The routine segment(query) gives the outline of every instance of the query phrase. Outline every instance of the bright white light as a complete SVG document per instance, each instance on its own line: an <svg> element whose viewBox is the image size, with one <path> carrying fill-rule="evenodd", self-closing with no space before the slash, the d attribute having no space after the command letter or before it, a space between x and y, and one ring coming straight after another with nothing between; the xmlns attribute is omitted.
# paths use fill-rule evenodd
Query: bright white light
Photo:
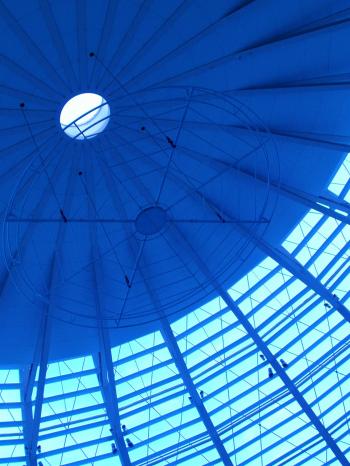
<svg viewBox="0 0 350 466"><path fill-rule="evenodd" d="M105 99L100 95L92 93L83 93L71 98L64 106L60 115L60 123L62 128L67 135L72 138L81 140L86 139L90 139L96 136L104 130L109 122L110 112L110 108Z"/></svg>

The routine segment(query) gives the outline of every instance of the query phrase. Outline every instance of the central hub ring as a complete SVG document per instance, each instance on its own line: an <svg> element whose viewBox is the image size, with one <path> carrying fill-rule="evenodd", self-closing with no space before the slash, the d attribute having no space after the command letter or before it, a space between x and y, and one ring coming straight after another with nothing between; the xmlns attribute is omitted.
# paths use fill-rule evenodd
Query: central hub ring
<svg viewBox="0 0 350 466"><path fill-rule="evenodd" d="M135 221L135 225L137 232L146 236L153 235L159 233L165 226L167 222L168 218L166 211L162 207L158 206L152 206L144 209L138 214Z"/></svg>

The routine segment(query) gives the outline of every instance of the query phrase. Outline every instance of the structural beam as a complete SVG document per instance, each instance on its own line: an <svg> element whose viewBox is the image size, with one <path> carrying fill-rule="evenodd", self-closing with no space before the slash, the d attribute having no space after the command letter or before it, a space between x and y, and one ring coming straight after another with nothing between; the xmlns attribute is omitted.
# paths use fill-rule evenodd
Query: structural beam
<svg viewBox="0 0 350 466"><path fill-rule="evenodd" d="M105 326L106 324L103 320L103 311L99 289L101 277L97 271L98 265L98 254L95 250L94 257L97 263L95 267L95 279L96 301L96 318L98 326L99 342L100 351L98 355L98 377L105 403L107 415L111 426L111 433L117 446L121 462L123 466L131 466L131 463L125 442L121 428L121 422L119 413L112 357L111 352L111 347L109 335L109 331Z"/></svg>
<svg viewBox="0 0 350 466"><path fill-rule="evenodd" d="M212 129L214 127L234 137L236 136L243 138L246 136L255 136L264 137L266 143L270 141L271 137L282 142L289 142L293 144L340 152L345 154L350 152L350 144L341 142L342 136L334 136L334 140L328 139L319 139L319 135L309 132L301 133L277 130L270 127L267 129L256 127L253 129L249 129L242 126L218 122L209 118L191 107L191 111L198 114L204 121L187 120L184 124L184 129L191 131L199 129L203 131ZM154 121L160 124L175 124L179 121L173 118L165 117L160 114L153 117ZM138 117L132 114L128 117L135 119ZM215 94L212 94L211 98L215 98ZM184 99L178 99L180 103ZM231 95L225 96L229 98ZM196 97L202 97L200 95Z"/></svg>
<svg viewBox="0 0 350 466"><path fill-rule="evenodd" d="M340 463L347 466L350 464L343 453L340 449L335 441L306 401L280 364L267 345L257 332L248 319L226 290L220 284L208 268L205 263L186 238L175 226L172 230L174 233L173 239L184 248L184 252L188 254L196 264L199 270L204 274L218 294L233 313L242 326L255 343L259 350L274 369L290 392L301 407L319 433Z"/></svg>
<svg viewBox="0 0 350 466"><path fill-rule="evenodd" d="M225 466L233 466L229 456L201 399L194 384L190 374L177 343L176 339L173 333L166 317L161 314L160 319L162 336L172 356L180 375L191 397L192 401L198 412L202 421L205 426L212 441L222 461ZM117 211L121 215L126 215L126 213L112 177L103 160L99 159L101 170L105 178L107 186L111 194L113 202ZM148 283L141 270L139 272L141 275L150 298L158 312L160 312L161 306L155 292L151 290ZM128 243L129 251L132 257L136 260L137 254L137 246L132 237ZM141 180L137 184L139 191L149 196L149 192L144 185L140 186ZM128 228L127 223L124 228Z"/></svg>
<svg viewBox="0 0 350 466"><path fill-rule="evenodd" d="M191 397L191 401L196 408L204 425L222 461L225 466L232 466L232 462L222 442L210 417L205 407L201 398L198 393L191 376L178 345L178 344L167 319L164 316L160 318L161 328L161 333L183 381ZM159 305L157 309L161 309Z"/></svg>
<svg viewBox="0 0 350 466"><path fill-rule="evenodd" d="M163 78L159 81L153 82L153 86L160 86L169 81L177 81L204 73L209 70L215 68L218 64L221 65L229 63L233 61L237 58L249 53L250 56L256 53L260 53L264 48L287 41L288 44L304 40L311 34L321 33L325 30L330 29L331 31L346 24L349 20L346 18L336 22L322 24L317 27L307 28L274 36L271 40L266 39L245 48L235 49L229 53L212 58L207 62L199 64L180 73L175 69L175 73L168 77ZM200 34L196 34L171 50L137 74L133 76L123 84L129 87L138 87L140 79L151 72L164 66L172 55L180 50L185 50L192 44L194 40L199 41L203 35L215 34L218 22L227 22L231 15L225 16L220 18L212 24L207 26ZM108 66L112 71L114 64L113 59ZM241 8L252 3L250 0L243 4ZM111 81L105 88L110 87ZM111 71L112 78L115 78ZM236 8L238 12L240 8Z"/></svg>
<svg viewBox="0 0 350 466"><path fill-rule="evenodd" d="M35 379L36 371L37 373L38 364L33 362L29 367L22 368L20 371L20 385L21 407L22 415L23 437L25 449L26 463L28 466L32 466L36 464L36 455L32 455L27 447L30 443L31 430L31 426L33 421L32 410L32 396ZM41 331L38 332L42 333Z"/></svg>
<svg viewBox="0 0 350 466"><path fill-rule="evenodd" d="M337 296L333 294L316 278L286 250L279 247L274 247L262 238L258 237L252 232L247 230L242 224L232 223L232 227L242 235L248 237L260 250L273 259L293 275L334 307L342 316L346 321L350 322L350 313L347 307L341 302ZM215 212L219 212L223 217L223 224L226 218L231 221L235 219L221 208L220 209L211 201L208 198L201 195L205 200L208 206Z"/></svg>
<svg viewBox="0 0 350 466"><path fill-rule="evenodd" d="M49 78L47 81L54 83L54 90L56 95L63 89L69 92L70 91L65 80L57 71L53 65L44 54L41 49L18 21L9 9L5 6L4 2L0 2L0 13L4 22L23 45L29 54L42 68L46 70Z"/></svg>
<svg viewBox="0 0 350 466"><path fill-rule="evenodd" d="M98 329L99 346L98 363L96 366L98 369L98 377L104 399L107 414L111 427L111 433L116 444L121 462L123 466L131 466L131 463L121 427L121 421L118 406L118 402L111 350L110 335L109 336L108 322L104 318L104 310L103 297L101 291L101 285L103 282L103 275L100 262L100 252L98 249L96 235L97 237L96 224L90 224L90 231L93 262L93 275L95 294L96 318ZM86 177L87 187L91 195L94 189L93 176L92 170L88 170L89 176ZM90 217L96 216L96 206L89 205L89 209Z"/></svg>
<svg viewBox="0 0 350 466"><path fill-rule="evenodd" d="M301 264L289 253L285 250L279 247L274 247L261 238L258 238L254 235L250 235L252 239L259 249L264 252L292 274L292 275L298 279L329 303L339 312L346 321L350 322L350 313L347 307L341 302L337 296L333 294ZM246 234L248 233L241 226L235 225L235 228L240 228L238 229Z"/></svg>
<svg viewBox="0 0 350 466"><path fill-rule="evenodd" d="M232 466L232 462L220 438L199 394L190 374L168 320L166 316L161 311L161 305L155 292L150 289L145 278L143 277L148 293L153 303L159 314L159 321L161 326L160 331L181 377L191 397L191 401L196 408L205 427L222 461L225 466Z"/></svg>
<svg viewBox="0 0 350 466"><path fill-rule="evenodd" d="M190 193L188 195L199 201L203 207L204 204L211 210L214 216L222 218L222 223L225 224L225 220L244 236L248 236L251 241L263 252L272 258L320 296L327 301L342 315L344 319L350 322L350 313L346 306L335 296L316 278L289 253L285 250L273 246L261 238L255 235L241 224L237 223L237 220L220 206L220 208L209 198L199 191L196 186L192 185L189 181L184 181L183 179L172 172L169 171L168 178L173 180L187 192ZM149 158L143 159L152 167L159 167L159 164Z"/></svg>
<svg viewBox="0 0 350 466"><path fill-rule="evenodd" d="M73 89L79 89L79 84L76 76L68 53L62 35L58 26L53 12L50 3L45 0L39 0L40 9L39 10L42 14L44 18L47 28L48 33L50 34L52 42L56 50L60 60L64 73L65 78L69 80L70 88L71 93Z"/></svg>
<svg viewBox="0 0 350 466"><path fill-rule="evenodd" d="M9 271L0 286L0 294L2 294L9 281L10 275L16 273L16 267L21 266L15 263L19 250L24 250L27 248L34 230L35 226L34 224L29 224L22 237L19 246L15 252L11 252L11 257L9 257L7 266L8 266ZM48 184L36 204L32 212L35 218L39 213L45 209L52 193L52 187ZM60 156L58 164L56 165L52 174L52 178L61 183L61 176L63 172L62 168L64 165L64 158L62 155L61 151L57 152L57 156ZM11 216L8 208L2 213L7 224L6 219ZM5 255L9 255L10 252L6 248ZM57 234L61 235L62 231ZM9 230L6 234L10 234ZM56 147L56 144L53 149L53 151ZM52 151L49 151L50 156Z"/></svg>
<svg viewBox="0 0 350 466"><path fill-rule="evenodd" d="M268 184L271 188L284 196L304 205L321 213L347 224L350 224L350 204L344 200L339 199L330 192L325 195L321 195L317 196L287 185L271 181L261 175L251 172L247 169L240 167L236 164L228 162L177 144L177 151L183 153L192 158L200 163L204 163L212 168L218 168L219 174L223 173L227 170L232 170L242 175L250 178L263 184ZM155 165L161 167L155 160L146 161L151 165ZM159 143L163 143L163 139L158 137ZM191 122L185 122L184 126L191 124ZM223 129L229 131L229 127ZM350 151L350 145L346 148ZM346 147L342 147L343 152ZM175 177L170 175L168 176L173 178ZM267 135L270 133L263 133Z"/></svg>
<svg viewBox="0 0 350 466"><path fill-rule="evenodd" d="M58 228L56 242L60 247L53 255L49 272L48 289L47 297L48 303L44 310L35 352L32 364L28 369L24 369L21 374L22 384L21 395L23 418L24 437L27 466L37 466L37 446L38 442L46 376L48 362L51 328L52 324L51 309L54 303L53 291L59 278L58 256L63 243L66 230L66 224L62 221ZM69 178L67 182L63 209L68 209L71 201L74 188L73 178L75 172L74 168L76 163L73 159L71 166L71 170ZM35 384L35 379L38 367L39 369L39 376L36 385L37 390L34 405L34 415L32 411L32 397ZM48 186L45 191L46 195L43 196L34 210L36 211L42 207L46 201L48 190L52 188ZM20 246L25 247L32 231L30 226L25 234L25 239Z"/></svg>
<svg viewBox="0 0 350 466"><path fill-rule="evenodd" d="M287 185L274 182L261 175L259 175L250 171L246 168L239 167L234 164L214 158L205 156L205 154L201 154L190 149L184 148L180 146L179 151L185 153L192 158L211 167L216 167L221 171L225 166L227 170L232 170L252 180L260 182L262 184L268 185L275 191L282 195L330 217L334 218L345 223L350 224L350 204L343 200L326 195L316 196Z"/></svg>
<svg viewBox="0 0 350 466"><path fill-rule="evenodd" d="M155 292L151 290L144 276L143 278L145 285L152 301L159 314L160 330L163 338L186 388L190 395L191 401L195 407L221 459L222 463L226 466L232 466L232 462L205 407L202 399L199 395L183 357L168 320L165 315L161 312L161 306Z"/></svg>
<svg viewBox="0 0 350 466"><path fill-rule="evenodd" d="M48 361L51 328L50 305L48 305L42 318L41 324L39 328L39 334L33 362L29 368L22 370L21 375L22 383L21 392L24 438L27 466L37 466L37 450L40 424L42 408L44 396L44 391ZM55 271L55 259L53 259L50 274L50 283L49 287L52 288L54 269ZM34 414L32 408L33 404L32 400L34 387L36 385L37 390L34 405ZM35 383L36 374L39 367L39 374L38 381Z"/></svg>
<svg viewBox="0 0 350 466"><path fill-rule="evenodd" d="M192 158L200 163L205 163L207 166L216 168L221 171L225 168L250 178L263 184L268 184L274 190L281 194L323 214L336 219L345 223L350 224L350 204L343 200L337 199L330 193L327 195L321 195L317 196L287 185L274 182L261 175L253 172L236 164L225 161L177 144L177 151L183 153ZM309 140L301 138L297 142L304 141L315 144L330 144L329 142ZM243 128L231 127L227 125L222 129L228 133L234 128L243 132L248 131ZM342 151L350 151L350 146L338 144ZM185 122L184 127L192 124L196 127L197 123ZM286 136L280 132L279 136L292 138L292 136ZM271 133L265 132L264 134L267 138ZM210 122L206 126L211 127ZM163 122L168 120L159 120ZM159 138L160 142L164 141Z"/></svg>
<svg viewBox="0 0 350 466"><path fill-rule="evenodd" d="M266 344L234 301L226 290L222 288L204 262L187 240L174 225L172 229L176 234L174 240L176 244L180 244L184 246L185 253L189 254L216 291L222 298L260 350L274 369L299 404L314 426L341 464L348 465L349 463L331 435L318 418L297 388L280 365ZM349 320L349 311L324 286L307 271L290 255L283 255L282 251L276 250L269 245L265 246L258 237L253 236L252 239L255 244L289 270L292 269L292 273L302 280L337 308L342 315ZM177 180L181 185L185 187L186 191L190 190L192 196L205 202L207 206L214 214L219 213L223 218L223 224L227 220L234 221L235 219L223 213L222 209L217 208L213 203L192 185L179 179L176 175L169 174L169 177ZM235 225L244 236L249 232L242 227ZM165 337L171 342L169 333L165 333ZM172 346L171 350L176 351ZM251 238L251 231L249 235Z"/></svg>
<svg viewBox="0 0 350 466"><path fill-rule="evenodd" d="M283 195L307 206L326 215L334 218L345 223L350 224L350 204L343 200L338 199L330 192L326 195L316 196L287 185L274 182L266 178L234 164L223 160L217 159L211 156L177 144L177 150L198 161L206 164L210 167L217 167L220 172L224 168L235 171L243 175L254 178L254 180L263 183L269 183L272 189L276 190ZM258 131L267 138L271 135L289 139L294 143L305 144L309 144L343 152L350 152L350 145L327 141L298 136L287 133L268 132L255 129L254 133ZM214 122L197 122L187 121L183 123L183 127L204 128L209 128L217 124ZM238 131L244 134L249 130L240 127L227 125L220 125L220 129L228 133ZM160 119L155 117L154 121L175 123L177 120L165 119ZM157 138L160 144L164 142L162 138Z"/></svg>
<svg viewBox="0 0 350 466"><path fill-rule="evenodd" d="M232 223L232 227L241 234L250 238L250 239L260 250L273 259L293 275L334 307L342 316L346 321L350 322L350 313L346 306L333 294L301 264L288 252L280 247L274 247L262 238L258 237L252 232L247 230L242 224ZM221 208L220 210L213 202L211 202L208 198L201 195L205 200L208 206L212 208L214 212L220 212L224 220L226 218L231 221L235 219Z"/></svg>

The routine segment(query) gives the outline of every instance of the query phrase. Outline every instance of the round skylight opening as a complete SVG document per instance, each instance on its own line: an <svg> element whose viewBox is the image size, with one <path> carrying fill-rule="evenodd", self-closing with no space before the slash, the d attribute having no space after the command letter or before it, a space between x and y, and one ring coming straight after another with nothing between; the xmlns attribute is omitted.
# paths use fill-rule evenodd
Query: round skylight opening
<svg viewBox="0 0 350 466"><path fill-rule="evenodd" d="M75 96L66 102L60 114L60 123L63 130L68 136L74 139L83 140L92 139L104 130L108 124L110 117L110 107L103 97L94 93L83 93Z"/></svg>

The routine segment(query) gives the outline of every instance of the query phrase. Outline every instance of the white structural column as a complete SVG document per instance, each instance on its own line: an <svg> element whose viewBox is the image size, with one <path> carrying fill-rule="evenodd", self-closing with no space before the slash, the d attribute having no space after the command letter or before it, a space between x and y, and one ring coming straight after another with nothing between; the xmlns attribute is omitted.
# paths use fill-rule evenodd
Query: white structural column
<svg viewBox="0 0 350 466"><path fill-rule="evenodd" d="M97 236L97 223L90 222L91 252L92 257L95 295L96 317L100 351L98 359L95 363L108 417L111 427L111 433L116 444L121 462L123 466L131 466L131 463L121 427L120 414L119 416L118 402L111 349L108 321L104 319L104 303L103 296L101 292L101 285L103 282L103 274L98 247ZM96 206L92 204L95 198L93 195L94 189L94 181L92 169L90 164L86 181L86 189L88 190L89 202L89 215L91 219L96 217Z"/></svg>
<svg viewBox="0 0 350 466"><path fill-rule="evenodd" d="M28 447L30 443L31 427L33 422L32 409L32 402L31 402L35 377L38 365L33 363L28 367L22 368L20 372L20 386L21 406L22 414L23 436L26 460L27 466L31 466L36 465L36 452L33 456Z"/></svg>
<svg viewBox="0 0 350 466"><path fill-rule="evenodd" d="M116 391L116 384L114 374L113 364L111 352L111 347L108 328L106 327L107 323L103 319L103 311L99 289L101 278L97 269L99 268L98 259L98 254L96 251L94 256L96 261L95 268L96 311L96 318L98 326L99 340L100 350L98 364L98 376L105 403L107 413L111 427L111 432L117 446L121 461L123 466L131 466L129 455L127 449L121 428L121 424L118 406L118 401Z"/></svg>
<svg viewBox="0 0 350 466"><path fill-rule="evenodd" d="M50 336L52 321L51 310L55 303L54 292L55 287L59 281L59 268L57 264L59 257L66 230L67 224L62 220L58 228L56 240L58 250L54 254L51 260L51 268L49 276L48 290L46 298L48 304L43 304L43 314L39 330L36 348L31 366L21 371L21 390L24 438L27 466L37 466L37 448L39 433L41 414L44 397L44 392L50 345ZM75 161L72 161L71 170L65 194L64 204L61 209L65 210L70 200L74 187L74 173ZM40 208L46 201L49 196L49 189L35 208L36 215L40 212ZM32 409L33 403L32 399L36 374L39 367L39 376L36 385L36 395L34 403L34 415ZM33 225L32 223L27 229L26 238L28 238ZM26 247L26 241L22 241L22 248Z"/></svg>
<svg viewBox="0 0 350 466"><path fill-rule="evenodd" d="M192 401L197 410L220 457L222 462L226 466L233 466L228 454L203 403L198 393L182 355L168 321L163 314L160 318L162 336L168 347L169 351L172 356L180 375L192 399ZM101 171L104 175L107 186L111 194L112 201L118 213L126 219L126 212L111 175L102 161L100 160ZM154 292L152 292L146 279L141 270L139 272L142 277L148 293L156 309L160 310L161 306L159 305L158 298ZM138 244L130 234L130 240L128 244L130 254L136 262ZM147 188L141 184L140 179L138 182L138 189L148 195ZM130 228L126 224L125 228ZM130 231L127 232L129 237Z"/></svg>
<svg viewBox="0 0 350 466"><path fill-rule="evenodd" d="M27 466L37 466L37 449L44 392L49 353L50 341L50 334L52 323L51 311L54 306L55 299L53 290L59 281L59 271L58 262L67 226L63 219L58 227L56 243L59 245L59 249L54 254L51 261L51 267L49 275L49 282L47 288L47 304L43 302L43 314L40 327L39 326L37 343L31 367L21 370L21 394L24 438ZM62 206L62 210L68 211L74 189L74 173L75 161L72 161L71 170L66 189L64 203ZM48 192L42 198L35 210L39 212L41 203L47 202ZM36 386L36 395L34 403L34 415L32 410L33 404L32 398L35 384ZM25 238L29 238L29 231L32 231L33 226L29 225ZM38 381L35 383L36 374L39 367L39 372ZM22 242L22 247L26 247L26 242Z"/></svg>
<svg viewBox="0 0 350 466"><path fill-rule="evenodd" d="M51 322L48 311L43 315L41 325L39 329L39 335L38 342L34 357L34 361L29 368L26 368L21 371L21 395L24 439L24 443L27 466L37 466L37 452L38 438L42 408L46 375L48 360ZM34 404L34 414L33 411L33 402L32 400L36 374L39 367L39 376L36 385L36 394Z"/></svg>
<svg viewBox="0 0 350 466"><path fill-rule="evenodd" d="M222 463L226 466L232 466L232 462L229 456L205 407L202 399L199 395L196 387L193 381L170 325L168 320L161 310L161 305L156 294L156 292L151 290L144 276L143 279L152 302L159 315L160 329L161 333L180 375L191 397L191 400L197 411L221 459Z"/></svg>
<svg viewBox="0 0 350 466"><path fill-rule="evenodd" d="M168 321L165 317L160 318L161 327L161 331L163 338L166 343L170 353L189 393L191 397L191 400L198 412L202 421L205 426L210 437L222 461L225 466L232 466L232 462L224 446L208 413L201 398L198 393L188 369L178 345L178 344Z"/></svg>
<svg viewBox="0 0 350 466"><path fill-rule="evenodd" d="M333 438L306 401L286 372L281 366L267 345L235 302L227 291L219 283L187 239L175 226L172 230L174 234L173 239L183 247L185 253L189 254L197 266L210 282L213 287L222 298L228 307L233 313L242 326L255 343L268 362L274 369L307 416L324 440L335 456L342 465L348 465L350 464L341 450Z"/></svg>

